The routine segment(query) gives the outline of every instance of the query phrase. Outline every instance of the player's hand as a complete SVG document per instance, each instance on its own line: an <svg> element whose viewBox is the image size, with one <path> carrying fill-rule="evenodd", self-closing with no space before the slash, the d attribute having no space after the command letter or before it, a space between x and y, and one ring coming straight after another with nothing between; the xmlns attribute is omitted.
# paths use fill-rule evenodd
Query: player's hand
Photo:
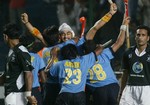
<svg viewBox="0 0 150 105"><path fill-rule="evenodd" d="M131 20L129 16L127 18L124 14L123 25L129 25L130 21Z"/></svg>
<svg viewBox="0 0 150 105"><path fill-rule="evenodd" d="M28 21L28 17L27 13L23 13L22 15L21 13L21 19L22 23L26 24L27 22L28 24L29 19Z"/></svg>
<svg viewBox="0 0 150 105"><path fill-rule="evenodd" d="M27 98L30 104L33 105L37 105L37 101L35 97L33 96L28 96Z"/></svg>
<svg viewBox="0 0 150 105"><path fill-rule="evenodd" d="M115 3L111 3L110 7L110 11L109 11L113 16L117 11L117 5Z"/></svg>
<svg viewBox="0 0 150 105"><path fill-rule="evenodd" d="M57 47L53 47L51 51L50 50L50 54L54 59L58 58L58 56L60 49Z"/></svg>

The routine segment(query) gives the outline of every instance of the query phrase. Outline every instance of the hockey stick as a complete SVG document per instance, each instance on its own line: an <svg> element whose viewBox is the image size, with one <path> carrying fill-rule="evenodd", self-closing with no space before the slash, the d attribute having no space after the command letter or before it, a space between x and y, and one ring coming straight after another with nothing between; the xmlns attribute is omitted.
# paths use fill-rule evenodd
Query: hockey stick
<svg viewBox="0 0 150 105"><path fill-rule="evenodd" d="M84 35L86 23L86 18L85 17L81 17L80 20L80 21L82 25L81 29L81 33L80 37L82 37Z"/></svg>

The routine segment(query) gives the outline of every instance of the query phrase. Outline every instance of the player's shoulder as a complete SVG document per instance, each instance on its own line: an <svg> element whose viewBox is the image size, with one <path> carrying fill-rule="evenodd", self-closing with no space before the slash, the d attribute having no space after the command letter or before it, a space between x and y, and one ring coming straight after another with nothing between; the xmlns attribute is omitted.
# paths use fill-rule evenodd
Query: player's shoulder
<svg viewBox="0 0 150 105"><path fill-rule="evenodd" d="M19 48L18 49L22 51L23 52L28 52L27 48L25 46L21 45L17 47Z"/></svg>
<svg viewBox="0 0 150 105"><path fill-rule="evenodd" d="M146 50L146 52L150 53L150 44L148 44Z"/></svg>
<svg viewBox="0 0 150 105"><path fill-rule="evenodd" d="M19 54L20 55L21 54L22 55L27 54L25 55L29 55L29 53L26 47L20 44L16 45L13 49L13 50L17 56Z"/></svg>
<svg viewBox="0 0 150 105"><path fill-rule="evenodd" d="M41 58L40 57L37 53L31 53L29 54L37 58Z"/></svg>

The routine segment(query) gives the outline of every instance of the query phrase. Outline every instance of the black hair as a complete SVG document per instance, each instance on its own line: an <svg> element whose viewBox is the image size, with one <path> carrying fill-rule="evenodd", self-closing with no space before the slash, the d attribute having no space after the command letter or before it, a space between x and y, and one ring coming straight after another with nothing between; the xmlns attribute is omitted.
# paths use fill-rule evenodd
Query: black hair
<svg viewBox="0 0 150 105"><path fill-rule="evenodd" d="M44 39L48 45L49 46L53 46L58 43L59 39L59 35L58 26L57 28L54 24L53 26L47 27L48 28L44 29L43 34L42 34Z"/></svg>
<svg viewBox="0 0 150 105"><path fill-rule="evenodd" d="M3 28L3 34L5 34L11 39L19 39L19 38L21 34L21 32L19 28L16 24L13 23L10 23L6 24Z"/></svg>
<svg viewBox="0 0 150 105"><path fill-rule="evenodd" d="M41 42L37 42L33 36L27 35L23 35L25 36L21 36L19 40L21 44L25 46L30 52L36 53L41 50L44 46Z"/></svg>
<svg viewBox="0 0 150 105"><path fill-rule="evenodd" d="M96 48L96 44L94 40L87 40L87 41L83 43L82 48L85 53L86 54L87 54L94 51Z"/></svg>
<svg viewBox="0 0 150 105"><path fill-rule="evenodd" d="M148 36L150 36L150 28L149 27L144 25L139 25L141 26L138 26L136 30L140 29L144 29L147 30Z"/></svg>
<svg viewBox="0 0 150 105"><path fill-rule="evenodd" d="M26 47L30 47L29 44L30 46L33 42L34 44L35 38L33 37L28 35L24 35L19 38L21 39L19 39L22 44Z"/></svg>
<svg viewBox="0 0 150 105"><path fill-rule="evenodd" d="M61 48L61 55L63 58L63 60L70 59L68 60L76 58L79 54L77 49L75 45L71 44L67 44L69 45L65 45L65 46Z"/></svg>

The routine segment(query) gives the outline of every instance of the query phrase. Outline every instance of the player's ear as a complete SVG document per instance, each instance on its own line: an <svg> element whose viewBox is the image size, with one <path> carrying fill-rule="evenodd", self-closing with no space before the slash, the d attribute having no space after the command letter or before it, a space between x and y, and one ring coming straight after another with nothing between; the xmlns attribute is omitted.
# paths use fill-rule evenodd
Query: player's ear
<svg viewBox="0 0 150 105"><path fill-rule="evenodd" d="M8 40L8 36L5 34L3 34L4 39L7 40Z"/></svg>
<svg viewBox="0 0 150 105"><path fill-rule="evenodd" d="M148 36L147 41L148 43L150 36Z"/></svg>

